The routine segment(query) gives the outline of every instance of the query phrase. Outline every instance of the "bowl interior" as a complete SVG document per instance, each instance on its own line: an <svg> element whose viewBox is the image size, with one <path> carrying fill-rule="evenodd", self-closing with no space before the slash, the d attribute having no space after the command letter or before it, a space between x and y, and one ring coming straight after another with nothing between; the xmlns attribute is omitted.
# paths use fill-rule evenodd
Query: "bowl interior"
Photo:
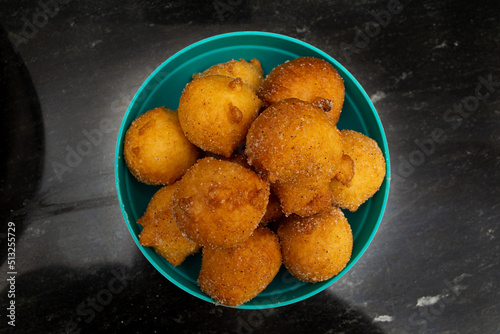
<svg viewBox="0 0 500 334"><path fill-rule="evenodd" d="M140 246L138 238L142 228L136 222L143 214L151 198L159 187L145 185L137 181L129 172L123 158L123 139L126 131L133 120L139 115L151 109L162 106L176 110L182 91L194 73L202 71L215 64L241 58L248 60L256 58L261 62L265 75L278 65L301 56L312 56L324 59L331 63L343 77L346 89L345 101L338 125L338 129L350 129L363 133L377 141L385 156L387 167L387 174L380 190L354 213L344 211L353 231L354 245L351 259L343 271L329 280L313 284L301 282L293 278L283 266L274 280L263 292L249 302L239 307L249 309L266 308L286 305L302 300L323 290L337 280L353 266L368 246L380 223L385 207L389 190L390 165L386 138L378 116L368 97L360 85L345 68L328 55L317 48L295 39L280 35L261 32L241 32L215 36L201 41L181 50L158 67L143 84L132 101L123 119L118 137L115 160L115 174L118 197L125 220L135 242L149 261L170 281L184 290L204 300L213 301L198 288L197 278L201 265L201 253L189 256L181 266L173 267L151 248Z"/></svg>

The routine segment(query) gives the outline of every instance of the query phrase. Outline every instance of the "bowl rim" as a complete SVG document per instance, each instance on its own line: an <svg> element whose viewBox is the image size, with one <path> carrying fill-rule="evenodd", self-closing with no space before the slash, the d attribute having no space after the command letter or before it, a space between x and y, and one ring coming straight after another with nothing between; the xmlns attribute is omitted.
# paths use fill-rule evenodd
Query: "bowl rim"
<svg viewBox="0 0 500 334"><path fill-rule="evenodd" d="M387 204L389 196L391 176L390 158L386 134L378 114L370 98L354 76L341 64L329 54L308 43L286 35L262 31L235 31L237 32L223 33L202 39L179 50L165 60L149 75L136 92L122 118L116 145L114 164L115 185L122 215L125 220L128 229L135 243L149 262L165 277L172 283L186 292L203 300L219 305L208 296L197 291L193 291L179 282L162 269L150 256L146 251L145 247L140 245L138 236L133 232L123 199L119 173L119 165L125 163L121 157L124 136L126 131L125 126L125 121L143 91L163 68L182 55L202 45L222 39L245 36L275 38L299 45L316 53L334 65L343 76L347 76L361 94L368 105L374 118L382 140L381 147L386 163L386 174L383 185L379 190L383 187L385 192L377 219L371 232L364 245L355 257L351 258L346 267L337 275L325 281L315 289L309 292L285 301L264 305L243 304L235 308L240 309L264 309L289 305L306 299L328 288L355 265L371 243L381 223Z"/></svg>

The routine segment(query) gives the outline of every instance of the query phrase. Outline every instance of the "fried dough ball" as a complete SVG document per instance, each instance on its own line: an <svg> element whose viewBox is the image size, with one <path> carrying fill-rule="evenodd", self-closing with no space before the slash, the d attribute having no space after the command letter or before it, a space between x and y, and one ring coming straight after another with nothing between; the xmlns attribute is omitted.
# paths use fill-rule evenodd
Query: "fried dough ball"
<svg viewBox="0 0 500 334"><path fill-rule="evenodd" d="M188 141L183 132L180 126L178 116L175 111L163 107L159 107L151 110L141 115L134 120L126 132L124 142L124 159L131 173L140 181L147 184L156 185L166 185L171 184L181 177L184 173L197 159L199 153L199 149Z"/></svg>
<svg viewBox="0 0 500 334"><path fill-rule="evenodd" d="M279 101L266 109L260 114L251 126L247 135L245 152L248 158L248 162L258 170L266 175L272 181L294 179L298 174L305 175L327 174L335 176L335 169L340 161L342 154L342 141L339 132L322 110L307 102L293 98Z"/></svg>
<svg viewBox="0 0 500 334"><path fill-rule="evenodd" d="M354 161L354 175L347 186L336 180L332 180L330 184L334 199L336 205L354 212L366 201L378 191L384 179L386 172L386 166L384 157L382 152L376 141L358 132L350 130L342 130L341 135L343 140L345 153L349 155Z"/></svg>
<svg viewBox="0 0 500 334"><path fill-rule="evenodd" d="M266 107L282 99L294 97L314 104L324 110L336 125L339 118L342 108L344 100L345 90L343 79L334 67L326 61L315 57L300 57L282 64L276 67L267 75L258 91L258 95Z"/></svg>
<svg viewBox="0 0 500 334"><path fill-rule="evenodd" d="M333 199L328 186L330 181L335 175L342 156L342 142L339 131L322 110L310 103L293 98L281 100L264 110L253 123L247 135L246 148L249 163L268 178L281 203L283 212L287 215L294 213L304 216L310 215L318 212L325 207L331 204Z"/></svg>
<svg viewBox="0 0 500 334"><path fill-rule="evenodd" d="M184 89L180 99L178 111L180 124L187 138L194 144L203 150L229 157L233 152L244 140L249 127L257 116L262 102L249 87L239 78L234 79L226 76L214 75L201 77L193 80Z"/></svg>
<svg viewBox="0 0 500 334"><path fill-rule="evenodd" d="M306 218L302 218L295 215L283 218L277 232L281 244L283 263L292 275L302 281L315 283L326 280L338 274L347 264L351 256L353 244L353 235L347 220L340 209L332 206L329 210L325 210L318 214Z"/></svg>
<svg viewBox="0 0 500 334"><path fill-rule="evenodd" d="M250 170L232 162L219 160L208 157L200 160L190 168L178 183L178 187L173 196L173 211L177 225L184 235L195 242L203 246L220 247L231 247L241 243L250 236L261 220L267 207L270 189L269 183Z"/></svg>
<svg viewBox="0 0 500 334"><path fill-rule="evenodd" d="M214 75L222 75L234 78L241 78L244 84L248 85L255 93L260 86L264 77L261 63L256 59L252 59L248 62L241 58L239 61L231 60L227 62L214 65L203 72L194 74L192 79L195 79L203 76Z"/></svg>
<svg viewBox="0 0 500 334"><path fill-rule="evenodd" d="M281 209L281 205L277 196L271 191L269 197L268 203L265 214L261 220L260 225L265 227L269 223L277 220L281 217L283 213ZM220 160L225 160L233 162L238 164L246 168L253 170L252 166L248 164L247 157L243 154L239 153L235 153L228 158L218 156ZM217 158L217 156L211 155L207 155L212 157Z"/></svg>
<svg viewBox="0 0 500 334"><path fill-rule="evenodd" d="M264 227L258 227L249 238L240 245L232 248L216 248L204 247L202 254L202 265L198 280L199 285L202 291L221 304L234 307L241 305L255 297L269 285L279 271L281 264L281 253L278 238L272 231Z"/></svg>
<svg viewBox="0 0 500 334"><path fill-rule="evenodd" d="M186 257L197 252L200 246L183 236L176 224L173 216L172 207L172 197L174 192L177 187L177 183L160 188L151 199L145 213L137 222L144 227L139 237L140 245L145 246L152 247L172 265L176 266L182 263Z"/></svg>

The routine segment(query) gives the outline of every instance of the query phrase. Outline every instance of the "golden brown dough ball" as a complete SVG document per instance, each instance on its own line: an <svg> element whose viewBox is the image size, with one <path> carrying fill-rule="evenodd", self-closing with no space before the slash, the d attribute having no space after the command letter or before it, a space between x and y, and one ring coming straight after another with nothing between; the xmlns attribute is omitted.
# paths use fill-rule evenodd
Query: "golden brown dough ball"
<svg viewBox="0 0 500 334"><path fill-rule="evenodd" d="M209 157L200 160L186 172L182 179L178 181L178 189L174 192L173 205L174 217L179 228L188 238L203 246L220 247L231 247L241 243L250 236L261 220L265 212L269 196L269 183L250 170L232 162L219 160Z"/></svg>
<svg viewBox="0 0 500 334"><path fill-rule="evenodd" d="M202 254L202 265L198 280L200 289L220 304L235 307L243 304L256 296L267 287L279 271L281 264L281 254L278 239L274 233L265 227L258 227L248 239L240 245L232 248L217 248L204 247Z"/></svg>
<svg viewBox="0 0 500 334"><path fill-rule="evenodd" d="M177 112L160 106L141 115L132 122L125 135L124 144L124 159L131 173L140 181L147 184L156 185L164 185L171 184L181 177L184 173L196 160L198 156L199 149L188 141L183 132L180 126Z"/></svg>
<svg viewBox="0 0 500 334"><path fill-rule="evenodd" d="M306 218L302 218L295 215L283 218L278 229L278 235L282 249L283 263L292 275L300 280L313 283L326 280L338 274L347 264L351 256L353 244L352 230L340 208L332 207L328 210L325 210L318 214Z"/></svg>
<svg viewBox="0 0 500 334"><path fill-rule="evenodd" d="M366 201L378 191L384 179L386 172L386 166L384 157L382 152L376 141L358 132L350 130L342 130L341 135L343 140L345 153L349 155L354 162L354 174L347 186L336 180L332 180L330 184L334 199L334 203L339 206L354 212Z"/></svg>
<svg viewBox="0 0 500 334"><path fill-rule="evenodd" d="M339 132L322 110L310 103L293 98L282 100L269 107L260 114L251 126L247 135L246 148L245 152L248 158L248 162L258 170L268 176L270 181L294 179L299 174L306 175L324 174L335 175L335 169L342 157L342 143Z"/></svg>
<svg viewBox="0 0 500 334"><path fill-rule="evenodd" d="M259 115L252 125L247 135L246 148L249 163L269 179L286 215L296 213L303 216L313 214L330 204L333 200L328 185L335 175L342 156L342 143L339 131L322 110L308 102L295 99L284 99L270 106Z"/></svg>
<svg viewBox="0 0 500 334"><path fill-rule="evenodd" d="M177 187L177 183L163 187L158 190L149 202L146 213L136 222L144 227L139 237L140 243L143 246L152 247L172 265L176 266L182 263L186 257L198 251L200 246L183 236L176 224L173 216L172 207L172 197L174 192Z"/></svg>
<svg viewBox="0 0 500 334"><path fill-rule="evenodd" d="M281 205L277 196L271 191L269 197L268 204L264 215L260 223L261 226L265 226L269 223L277 220L281 217L283 213L281 209ZM207 155L217 159L230 161L238 164L244 167L254 171L253 167L249 164L247 158L243 153L236 152L228 158L223 157L209 154Z"/></svg>
<svg viewBox="0 0 500 334"><path fill-rule="evenodd" d="M315 57L300 57L282 64L276 67L267 75L258 91L258 95L266 106L270 105L282 99L289 98L296 98L313 103L325 111L336 125L341 112L344 100L345 90L343 79L334 67L326 61Z"/></svg>
<svg viewBox="0 0 500 334"><path fill-rule="evenodd" d="M249 63L243 59L238 60L233 60L223 63L217 64L213 66L201 73L197 73L193 75L193 79L195 79L203 76L214 75L222 75L234 78L241 78L244 84L248 85L255 93L263 81L263 71L260 62L256 59L251 59Z"/></svg>
<svg viewBox="0 0 500 334"><path fill-rule="evenodd" d="M178 109L180 123L186 137L194 144L203 150L229 157L233 152L244 140L249 127L256 117L260 109L261 101L249 87L243 84L241 79L218 75L210 75L195 79L186 86L181 96Z"/></svg>

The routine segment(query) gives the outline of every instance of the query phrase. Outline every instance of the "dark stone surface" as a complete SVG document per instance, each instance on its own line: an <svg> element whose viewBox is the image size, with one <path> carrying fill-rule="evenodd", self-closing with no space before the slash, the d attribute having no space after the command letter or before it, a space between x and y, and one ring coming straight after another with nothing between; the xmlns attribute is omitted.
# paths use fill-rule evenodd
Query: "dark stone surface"
<svg viewBox="0 0 500 334"><path fill-rule="evenodd" d="M400 6L376 28L374 14L386 10L395 1L237 1L221 0L204 2L116 0L83 2L44 0L40 1L1 1L2 48L1 197L0 266L1 333L14 330L7 323L7 225L10 220L16 224L16 328L19 333L64 333L75 327L89 333L305 333L498 333L500 329L499 255L500 187L500 43L499 2L433 1L400 1ZM365 254L347 274L325 291L296 304L271 310L249 311L217 307L189 295L167 281L143 257L130 236L120 212L114 184L113 161L118 128L128 104L144 79L169 56L198 40L222 33L243 30L259 30L281 33L311 43L340 61L358 80L376 105L387 135L392 163L392 185L387 209L379 231ZM85 139L85 131L101 130L103 139L63 174L54 168ZM362 40L360 31L370 30L371 38ZM110 130L103 127L109 120L115 126ZM16 51L6 42L7 33Z"/></svg>

